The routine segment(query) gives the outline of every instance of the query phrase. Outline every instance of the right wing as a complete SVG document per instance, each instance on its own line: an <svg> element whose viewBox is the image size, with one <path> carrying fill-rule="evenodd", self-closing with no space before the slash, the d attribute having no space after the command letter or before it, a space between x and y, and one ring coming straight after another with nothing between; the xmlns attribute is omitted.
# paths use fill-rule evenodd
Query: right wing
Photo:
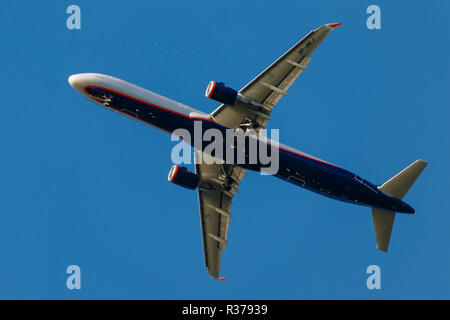
<svg viewBox="0 0 450 320"><path fill-rule="evenodd" d="M237 192L237 188L241 180L245 173L245 169L235 165L212 163L214 164L199 163L199 158L205 159L207 157L211 158L211 156L195 149L194 154L196 173L200 175L203 181L210 181L211 185L210 188L206 189L199 187L198 192L199 205L202 235L205 265L210 275L215 279L219 279L220 272L221 254L227 243L228 226L231 216L230 212L233 194Z"/></svg>
<svg viewBox="0 0 450 320"><path fill-rule="evenodd" d="M332 30L342 24L338 23L324 25L312 31L285 53L254 79L239 91L239 95L249 99L252 102L245 105L227 105L223 104L216 109L211 115L217 122L229 128L237 129L247 119L252 121L256 125L256 129L266 127L267 122L274 107L283 95L287 95L287 90L293 83L310 62L311 58L309 57L318 46Z"/></svg>

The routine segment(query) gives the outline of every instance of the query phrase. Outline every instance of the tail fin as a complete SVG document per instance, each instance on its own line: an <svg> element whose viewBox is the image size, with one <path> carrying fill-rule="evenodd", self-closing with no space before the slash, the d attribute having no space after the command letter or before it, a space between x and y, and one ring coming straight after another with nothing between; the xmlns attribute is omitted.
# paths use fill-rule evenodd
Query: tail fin
<svg viewBox="0 0 450 320"><path fill-rule="evenodd" d="M398 199L402 199L428 163L422 160L418 160L396 175L379 187L380 190L389 195ZM387 252L395 216L395 212L376 208L372 208L372 214L377 244L377 248L383 252Z"/></svg>

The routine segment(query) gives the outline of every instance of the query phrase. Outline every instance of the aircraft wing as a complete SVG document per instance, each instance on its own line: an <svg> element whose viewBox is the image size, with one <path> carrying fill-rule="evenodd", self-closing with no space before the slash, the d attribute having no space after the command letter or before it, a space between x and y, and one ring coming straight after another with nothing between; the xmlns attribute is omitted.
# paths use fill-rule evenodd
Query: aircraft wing
<svg viewBox="0 0 450 320"><path fill-rule="evenodd" d="M203 181L207 181L211 188L199 188L198 192L200 215L204 255L205 265L210 275L214 278L219 279L221 258L222 251L224 250L227 243L227 239L228 227L231 216L230 212L233 195L237 192L237 188L241 180L245 173L245 169L235 165L225 164L207 164L203 160L201 164L199 160L212 157L195 149L194 154L196 173L200 175Z"/></svg>
<svg viewBox="0 0 450 320"><path fill-rule="evenodd" d="M342 24L339 23L335 24L328 24L310 32L302 39L273 63L254 79L239 91L239 95L250 99L252 103L235 105L229 105L223 104L210 115L219 123L230 128L236 129L246 120L252 121L255 125L255 129L266 127L267 122L274 107L283 95L287 95L287 90L293 83L306 67L311 60L310 56L319 45L332 30Z"/></svg>

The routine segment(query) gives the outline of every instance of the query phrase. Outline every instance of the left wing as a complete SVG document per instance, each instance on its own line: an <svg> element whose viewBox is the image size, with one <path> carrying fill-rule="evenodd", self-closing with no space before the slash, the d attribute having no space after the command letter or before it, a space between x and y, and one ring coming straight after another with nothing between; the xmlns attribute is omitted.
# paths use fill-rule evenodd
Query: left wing
<svg viewBox="0 0 450 320"><path fill-rule="evenodd" d="M248 120L253 122L255 129L266 127L267 121L271 119L270 115L274 107L282 96L287 94L288 89L310 62L311 58L309 57L318 46L332 30L342 24L338 23L336 24L329 24L322 26L308 34L248 84L239 91L239 95L249 100L247 104L231 105L223 104L211 114L215 121L229 128L237 129L244 121Z"/></svg>
<svg viewBox="0 0 450 320"><path fill-rule="evenodd" d="M245 173L245 169L235 165L225 164L206 164L204 159L212 157L195 149L194 154L196 172L206 184L198 188L198 192L200 215L204 255L205 265L210 275L214 278L219 279L220 270L221 254L227 243L228 226L231 216L230 211L233 194L237 192L237 188L241 180ZM202 158L202 163L198 160Z"/></svg>

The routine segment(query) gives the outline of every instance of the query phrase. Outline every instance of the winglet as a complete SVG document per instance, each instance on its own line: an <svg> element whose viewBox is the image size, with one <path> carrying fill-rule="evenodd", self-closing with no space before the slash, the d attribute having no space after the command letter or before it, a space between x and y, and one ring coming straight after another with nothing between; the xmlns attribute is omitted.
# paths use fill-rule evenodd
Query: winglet
<svg viewBox="0 0 450 320"><path fill-rule="evenodd" d="M332 24L328 24L328 26L334 29L340 26L341 25L343 24L341 23L336 23Z"/></svg>
<svg viewBox="0 0 450 320"><path fill-rule="evenodd" d="M226 279L226 277L221 277L217 280L222 281Z"/></svg>

